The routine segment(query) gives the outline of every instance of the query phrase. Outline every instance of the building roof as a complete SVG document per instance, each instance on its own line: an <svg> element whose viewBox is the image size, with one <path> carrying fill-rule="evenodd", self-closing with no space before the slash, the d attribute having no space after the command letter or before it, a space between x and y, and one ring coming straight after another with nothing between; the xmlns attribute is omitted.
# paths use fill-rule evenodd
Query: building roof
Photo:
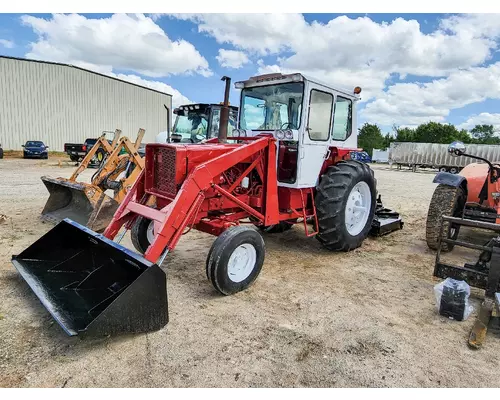
<svg viewBox="0 0 500 400"><path fill-rule="evenodd" d="M46 64L62 66L78 69L83 71L97 75L131 85L155 92L160 94L165 95L172 97L172 95L155 89L134 83L114 77L87 69L70 64L61 63L57 62L45 61L40 60L28 59L17 57L8 56L0 55L0 59L8 59L27 62Z"/></svg>

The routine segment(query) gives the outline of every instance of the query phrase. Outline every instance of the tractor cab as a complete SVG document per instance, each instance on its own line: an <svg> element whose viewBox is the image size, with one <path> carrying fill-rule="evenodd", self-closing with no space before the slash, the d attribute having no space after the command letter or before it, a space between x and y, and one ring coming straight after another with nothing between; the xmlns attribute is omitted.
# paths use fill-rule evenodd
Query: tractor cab
<svg viewBox="0 0 500 400"><path fill-rule="evenodd" d="M354 92L335 89L314 79L310 79L299 73L285 75L280 73L257 76L238 83L234 86L241 90L241 99L238 128L232 135L245 136L256 136L260 134L272 134L277 141L278 186L294 188L312 187L316 185L327 160L332 156L340 158L345 155L340 149L356 149L357 145L355 104L361 91L358 86Z"/></svg>
<svg viewBox="0 0 500 400"><path fill-rule="evenodd" d="M191 104L178 107L173 112L176 116L172 133L170 139L171 142L180 143L198 143L218 136L222 104ZM230 133L236 126L238 107L230 106L228 130Z"/></svg>

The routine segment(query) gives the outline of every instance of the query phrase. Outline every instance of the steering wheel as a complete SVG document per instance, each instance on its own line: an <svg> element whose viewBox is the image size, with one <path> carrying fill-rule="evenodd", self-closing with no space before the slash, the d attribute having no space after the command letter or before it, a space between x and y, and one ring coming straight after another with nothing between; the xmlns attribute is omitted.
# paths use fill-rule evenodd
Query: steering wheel
<svg viewBox="0 0 500 400"><path fill-rule="evenodd" d="M283 123L280 129L285 129L285 127L286 125L288 129L297 129L297 128L293 123L289 122L285 122L284 125Z"/></svg>

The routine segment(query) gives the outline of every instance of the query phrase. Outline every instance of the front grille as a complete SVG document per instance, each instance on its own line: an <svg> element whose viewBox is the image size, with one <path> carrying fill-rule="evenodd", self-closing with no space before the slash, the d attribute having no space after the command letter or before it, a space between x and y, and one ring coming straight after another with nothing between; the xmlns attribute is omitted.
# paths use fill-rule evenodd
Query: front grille
<svg viewBox="0 0 500 400"><path fill-rule="evenodd" d="M153 187L156 193L171 198L175 198L177 190L176 185L176 149L168 147L157 147L154 149L155 155L154 160Z"/></svg>

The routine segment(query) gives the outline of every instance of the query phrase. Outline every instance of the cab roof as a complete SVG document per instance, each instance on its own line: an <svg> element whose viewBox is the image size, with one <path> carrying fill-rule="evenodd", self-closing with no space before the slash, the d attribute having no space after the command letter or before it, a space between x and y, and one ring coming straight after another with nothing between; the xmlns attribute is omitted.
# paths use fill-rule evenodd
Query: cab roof
<svg viewBox="0 0 500 400"><path fill-rule="evenodd" d="M355 95L353 91L349 92L348 90L334 87L315 78L299 73L284 74L280 73L273 73L250 77L248 80L236 82L235 87L240 89L246 87L265 86L264 82L288 83L289 82L301 82L308 81L320 86L322 86L328 89L336 91L355 100L359 100L359 96Z"/></svg>

